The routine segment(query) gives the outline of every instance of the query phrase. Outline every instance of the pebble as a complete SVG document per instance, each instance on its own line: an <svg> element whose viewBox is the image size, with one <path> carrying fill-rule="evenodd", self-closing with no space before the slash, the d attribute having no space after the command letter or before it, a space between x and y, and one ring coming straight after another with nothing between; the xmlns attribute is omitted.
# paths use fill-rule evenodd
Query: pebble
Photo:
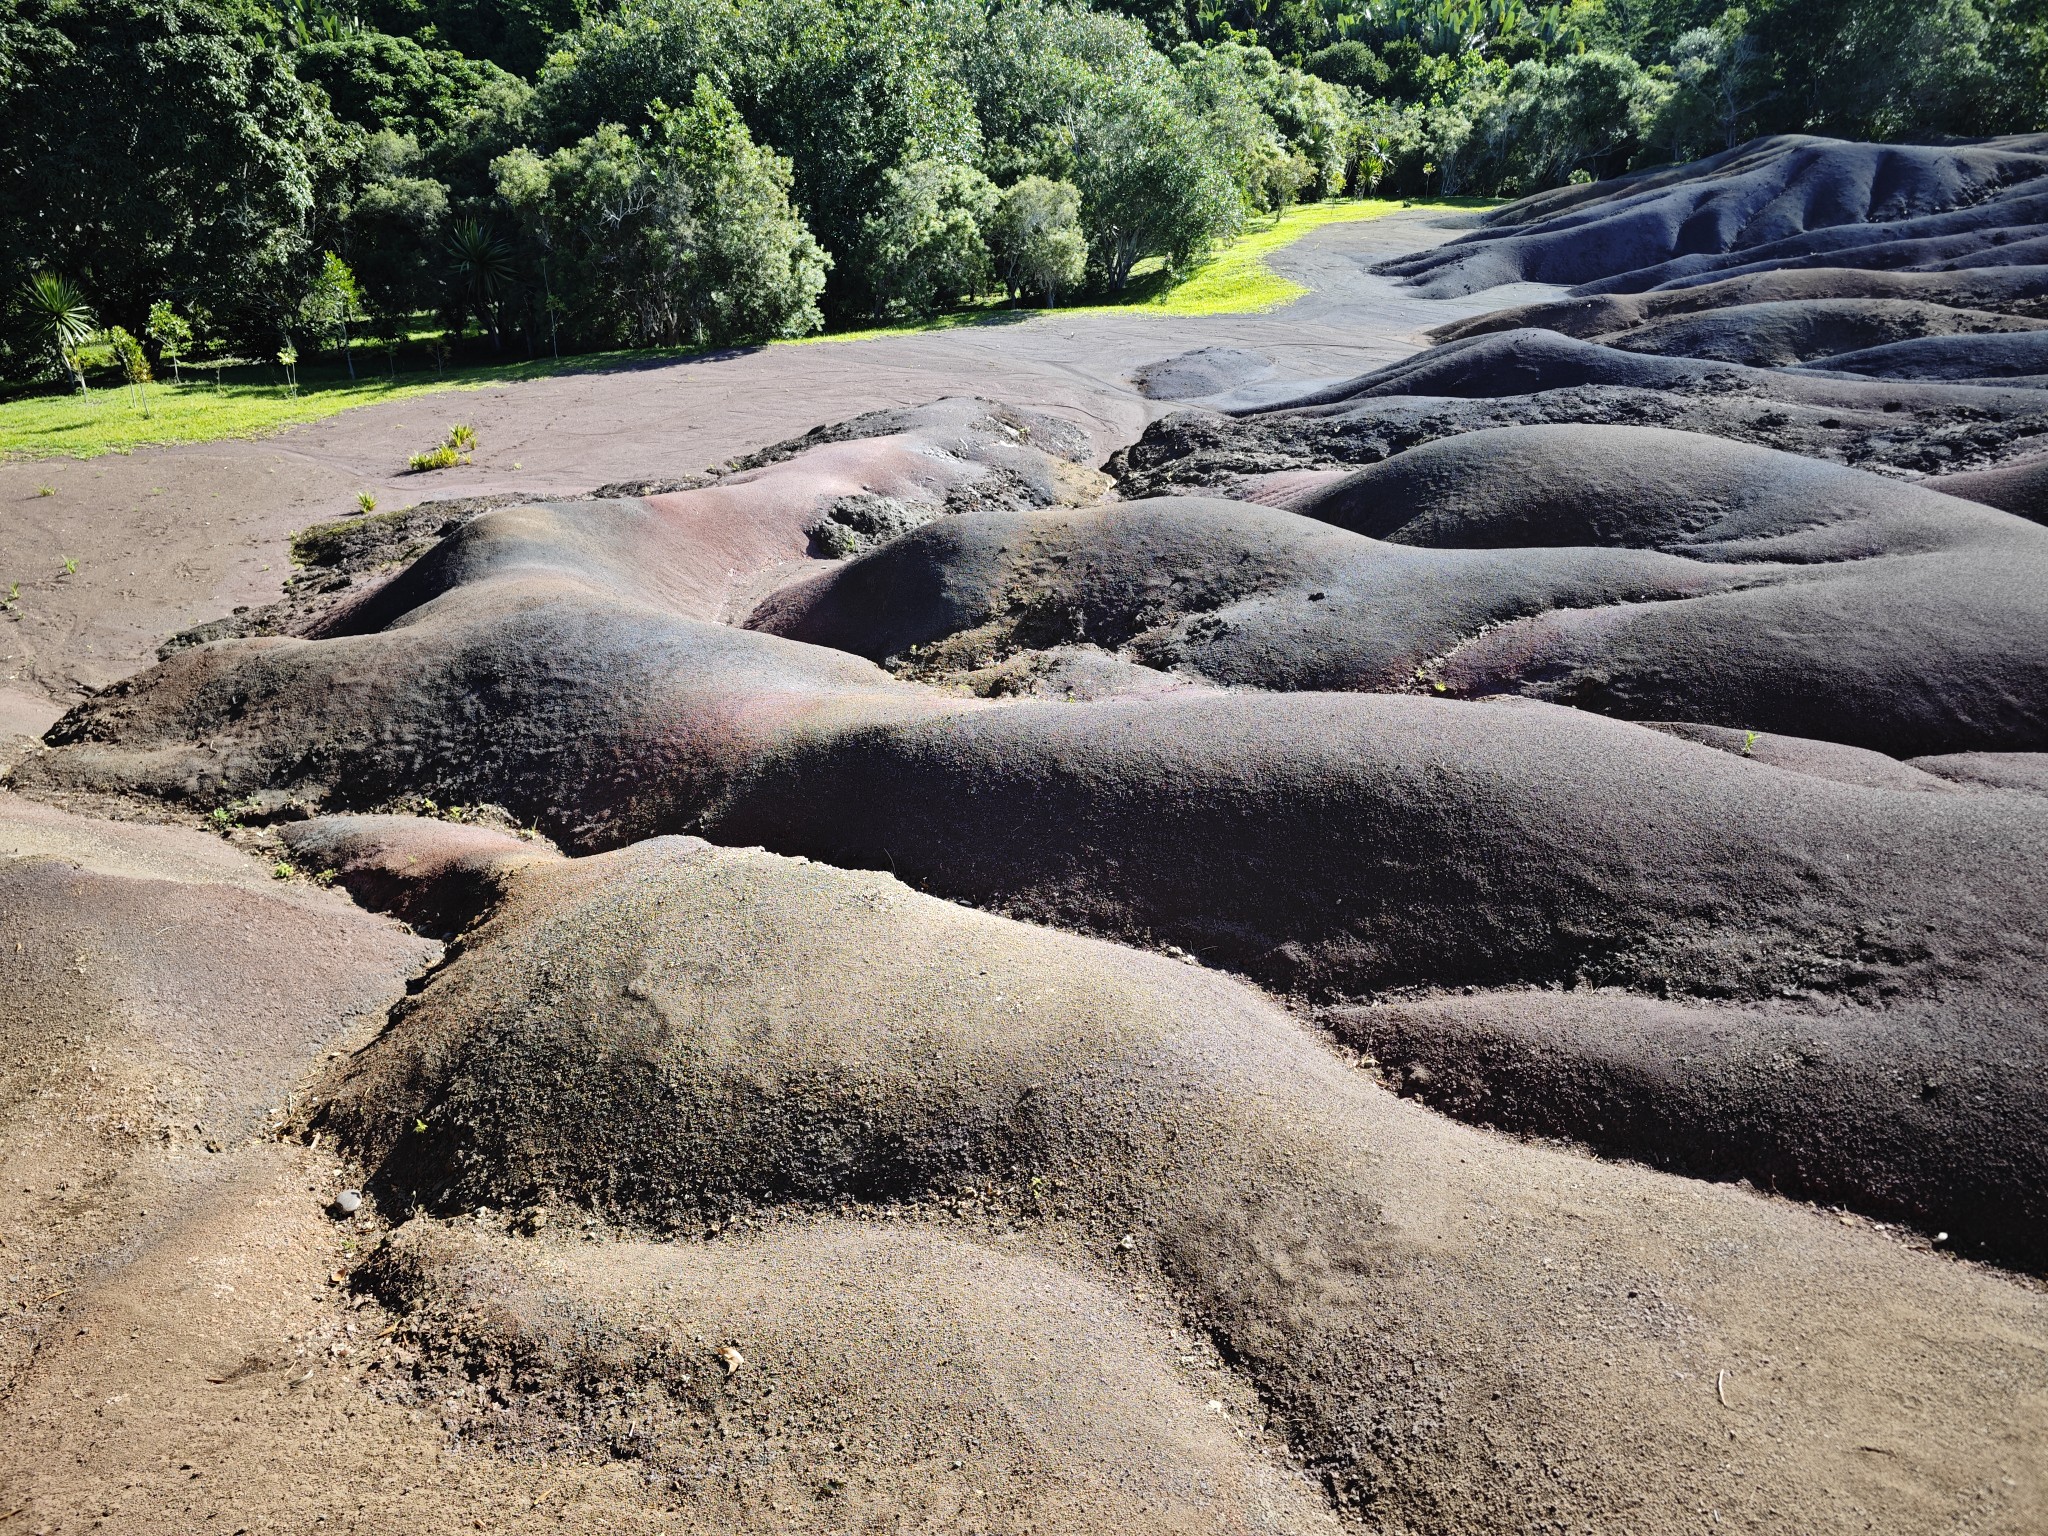
<svg viewBox="0 0 2048 1536"><path fill-rule="evenodd" d="M343 1215L351 1215L358 1211L362 1202L360 1192L353 1189L344 1189L334 1199L334 1208Z"/></svg>

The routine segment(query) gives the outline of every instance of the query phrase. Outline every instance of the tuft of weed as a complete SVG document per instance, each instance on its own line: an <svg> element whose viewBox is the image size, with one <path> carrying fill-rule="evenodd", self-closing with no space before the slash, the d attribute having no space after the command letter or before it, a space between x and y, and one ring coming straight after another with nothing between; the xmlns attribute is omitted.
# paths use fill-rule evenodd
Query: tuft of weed
<svg viewBox="0 0 2048 1536"><path fill-rule="evenodd" d="M413 472L425 472L452 467L459 463L469 463L477 440L475 429L462 423L451 427L445 440L434 448L411 457L408 464Z"/></svg>

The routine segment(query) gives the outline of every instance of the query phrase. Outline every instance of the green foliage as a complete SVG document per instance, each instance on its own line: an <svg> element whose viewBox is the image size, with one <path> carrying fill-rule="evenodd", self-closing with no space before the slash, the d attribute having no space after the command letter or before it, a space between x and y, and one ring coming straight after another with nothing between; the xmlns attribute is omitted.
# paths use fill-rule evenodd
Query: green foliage
<svg viewBox="0 0 2048 1536"><path fill-rule="evenodd" d="M446 239L445 247L453 275L453 292L459 316L474 313L482 325L495 332L498 305L513 289L516 279L511 246L476 217L459 222Z"/></svg>
<svg viewBox="0 0 2048 1536"><path fill-rule="evenodd" d="M1563 184L1576 171L1599 177L1621 169L1662 108L1670 89L1624 53L1590 50L1549 63L1529 60L1517 65L1498 89L1475 94L1472 129L1464 147L1466 177L1507 196Z"/></svg>
<svg viewBox="0 0 2048 1536"><path fill-rule="evenodd" d="M309 335L320 345L339 346L346 344L348 323L357 313L360 296L354 273L334 252L325 252L320 271L300 304L299 321Z"/></svg>
<svg viewBox="0 0 2048 1536"><path fill-rule="evenodd" d="M427 0L423 6L415 0L401 0L416 14L421 12L436 36L470 57L488 60L517 75L529 75L541 67L554 40L572 31L582 21L585 8L578 0Z"/></svg>
<svg viewBox="0 0 2048 1536"><path fill-rule="evenodd" d="M416 143L408 137L385 132L370 140L364 162L371 168L364 185L347 212L339 231L364 306L381 319L387 332L402 323L402 318L437 306L447 281L445 250L451 218L449 187L432 177L417 174L419 155Z"/></svg>
<svg viewBox="0 0 2048 1536"><path fill-rule="evenodd" d="M984 232L995 213L999 197L986 176L971 167L938 161L919 161L885 172L880 203L863 230L875 294L875 316L890 312L924 316L985 292L992 281L991 257Z"/></svg>
<svg viewBox="0 0 2048 1536"><path fill-rule="evenodd" d="M457 424L451 428L446 438L433 448L411 456L408 463L409 470L416 473L430 472L469 463L476 444L475 430L467 425ZM369 504L362 508L366 515L374 510L374 498L370 498Z"/></svg>
<svg viewBox="0 0 2048 1536"><path fill-rule="evenodd" d="M152 378L149 364L140 341L122 326L109 326L103 334L103 338L122 377L130 386L136 403L146 418L152 413L146 387Z"/></svg>
<svg viewBox="0 0 2048 1536"><path fill-rule="evenodd" d="M87 388L77 354L92 334L95 318L74 284L60 275L40 271L29 278L23 288L22 295L30 329L37 340L54 352L61 364L74 376L82 393Z"/></svg>
<svg viewBox="0 0 2048 1536"><path fill-rule="evenodd" d="M145 337L155 349L160 360L173 366L174 379L180 377L178 367L180 360L190 352L194 338L193 328L167 300L158 300L151 305L144 333Z"/></svg>
<svg viewBox="0 0 2048 1536"><path fill-rule="evenodd" d="M1185 274L1254 216L1351 194L1515 194L1718 151L1765 132L1893 138L2048 129L2048 0L1194 0L669 0L8 0L0 6L0 273L0 378L76 382L119 361L108 341L55 340L28 273L63 274L75 303L142 336L162 362L272 355L282 334L328 346L366 317L396 372L401 341L440 323L437 368L479 332L493 350L727 343L810 332L824 322L929 315L992 285L1072 300L1077 282L1124 294L1141 263ZM1059 219L1040 181L1075 189L1076 223ZM352 275L353 298L339 298L330 261ZM1090 253L1083 277L1070 275L1076 236Z"/></svg>
<svg viewBox="0 0 2048 1536"><path fill-rule="evenodd" d="M124 379L132 385L139 386L149 382L151 375L147 359L139 339L119 325L108 327L105 336Z"/></svg>
<svg viewBox="0 0 2048 1536"><path fill-rule="evenodd" d="M0 143L7 145L8 190L0 202L0 266L20 271L43 267L72 274L104 312L140 329L168 274L182 299L202 304L231 327L254 337L294 301L314 215L335 174L339 149L319 92L297 80L286 54L203 0L15 0L0 23Z"/></svg>
<svg viewBox="0 0 2048 1536"><path fill-rule="evenodd" d="M1048 307L1057 305L1060 293L1078 288L1086 272L1088 247L1080 226L1080 193L1072 184L1034 175L1025 177L1003 191L987 227L988 238L1004 287L1012 294L1038 293Z"/></svg>
<svg viewBox="0 0 2048 1536"><path fill-rule="evenodd" d="M529 86L496 66L444 47L426 46L410 37L359 30L336 39L315 41L296 51L295 69L300 78L323 87L337 117L370 131L387 131L431 139L455 132L474 115L496 113L517 114L531 95Z"/></svg>
<svg viewBox="0 0 2048 1536"><path fill-rule="evenodd" d="M1243 166L1243 152L1179 106L1170 96L1137 83L1111 89L1090 103L1075 131L1075 182L1080 192L1083 224L1089 235L1091 271L1111 290L1122 290L1138 260L1155 255L1182 270L1243 225L1244 199L1230 172Z"/></svg>
<svg viewBox="0 0 2048 1536"><path fill-rule="evenodd" d="M1306 71L1330 83L1368 94L1378 93L1387 87L1390 77L1388 66L1368 45L1356 39L1348 39L1320 50L1306 59L1303 66Z"/></svg>
<svg viewBox="0 0 2048 1536"><path fill-rule="evenodd" d="M525 226L526 259L536 268L552 256L551 290L577 337L591 343L657 346L717 344L807 333L822 324L817 302L830 261L790 206L790 163L755 144L732 102L705 76L692 84L687 108L652 103L651 122L639 135L612 123L543 161L518 152L494 162L500 198Z"/></svg>

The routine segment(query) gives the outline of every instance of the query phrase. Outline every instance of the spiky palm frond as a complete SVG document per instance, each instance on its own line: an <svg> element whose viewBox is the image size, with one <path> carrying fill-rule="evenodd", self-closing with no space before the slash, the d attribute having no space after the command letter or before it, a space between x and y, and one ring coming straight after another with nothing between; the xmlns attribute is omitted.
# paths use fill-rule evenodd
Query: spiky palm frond
<svg viewBox="0 0 2048 1536"><path fill-rule="evenodd" d="M37 327L59 351L68 354L89 339L96 326L95 317L77 287L68 279L55 273L41 272L32 276L24 286L23 295Z"/></svg>
<svg viewBox="0 0 2048 1536"><path fill-rule="evenodd" d="M488 304L513 283L515 275L511 247L479 220L470 218L457 225L447 239L447 249L456 271L473 300L480 304Z"/></svg>

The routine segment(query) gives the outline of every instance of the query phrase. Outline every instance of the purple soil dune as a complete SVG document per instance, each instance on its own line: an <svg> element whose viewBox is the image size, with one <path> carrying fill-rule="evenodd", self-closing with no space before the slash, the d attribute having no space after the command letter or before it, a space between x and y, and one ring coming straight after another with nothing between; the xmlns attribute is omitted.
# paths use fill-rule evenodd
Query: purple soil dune
<svg viewBox="0 0 2048 1536"><path fill-rule="evenodd" d="M1457 296L1517 280L1586 285L1589 291L1636 292L1677 280L1827 256L1829 265L1902 267L1938 261L1995 260L2048 224L2048 136L2026 136L1951 146L1874 145L1798 136L1766 138L1681 168L1538 195L1487 215L1483 230L1440 247L1385 263L1378 270L1409 279L1431 295Z"/></svg>
<svg viewBox="0 0 2048 1536"><path fill-rule="evenodd" d="M1937 477L1927 482L1930 489L1997 507L2038 523L2048 523L2048 452L2016 459L1989 469L1961 472Z"/></svg>
<svg viewBox="0 0 2048 1536"><path fill-rule="evenodd" d="M2048 331L2048 321L1910 301L1837 298L1736 305L1654 321L1616 336L1599 338L1623 350L1772 367L1811 362L1834 368L1829 358L1933 338L1951 339L2014 332ZM1844 371L1901 377L1899 369L1841 364ZM1984 374L2038 371L1994 367L1996 359L1986 354L1978 366ZM1939 376L1923 371L1914 376Z"/></svg>
<svg viewBox="0 0 2048 1536"><path fill-rule="evenodd" d="M1547 329L1580 338L1611 340L1652 322L1719 309L1771 304L1859 300L1882 304L1909 303L2038 319L2048 308L2048 267L2018 267L1919 272L1872 271L1846 268L1779 268L1698 285L1633 294L1586 295L1510 307L1446 324L1429 332L1436 343L1523 327Z"/></svg>
<svg viewBox="0 0 2048 1536"><path fill-rule="evenodd" d="M908 676L1010 679L1018 653L1085 644L1219 685L1287 690L1418 690L1472 697L1513 692L1634 719L1680 719L1836 741L1900 755L1957 750L2042 750L2048 738L2048 535L2024 520L1873 475L1694 434L1640 428L1550 426L1470 433L1430 443L1293 498L1293 513L1189 498L1119 503L1107 508L943 520L770 599L749 623L784 636L852 652Z"/></svg>

